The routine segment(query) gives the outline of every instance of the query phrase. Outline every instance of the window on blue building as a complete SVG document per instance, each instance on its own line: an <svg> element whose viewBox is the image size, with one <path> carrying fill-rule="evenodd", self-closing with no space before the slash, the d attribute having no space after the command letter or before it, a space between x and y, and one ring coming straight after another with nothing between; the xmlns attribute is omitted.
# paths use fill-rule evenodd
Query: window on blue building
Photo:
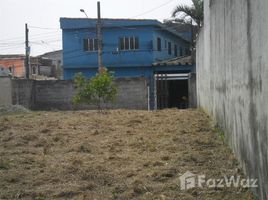
<svg viewBox="0 0 268 200"><path fill-rule="evenodd" d="M161 45L161 38L158 37L157 40L157 51L161 51L162 50Z"/></svg>
<svg viewBox="0 0 268 200"><path fill-rule="evenodd" d="M123 37L119 38L119 46L120 50L135 50L139 49L139 38L137 37Z"/></svg>
<svg viewBox="0 0 268 200"><path fill-rule="evenodd" d="M180 56L184 55L183 54L183 50L181 46L180 48Z"/></svg>
<svg viewBox="0 0 268 200"><path fill-rule="evenodd" d="M88 39L84 39L83 43L84 47L84 51L98 51L98 40L95 38L86 38Z"/></svg>
<svg viewBox="0 0 268 200"><path fill-rule="evenodd" d="M124 42L124 38L120 38L119 41L119 48L120 50L124 50L125 48Z"/></svg>
<svg viewBox="0 0 268 200"><path fill-rule="evenodd" d="M134 37L131 37L130 40L130 49L132 50L136 49L134 48L135 46L135 41Z"/></svg>
<svg viewBox="0 0 268 200"><path fill-rule="evenodd" d="M177 45L174 45L174 56L177 57L178 56Z"/></svg>
<svg viewBox="0 0 268 200"><path fill-rule="evenodd" d="M171 42L168 42L168 54L171 55L172 51L171 46Z"/></svg>
<svg viewBox="0 0 268 200"><path fill-rule="evenodd" d="M135 43L134 49L139 49L139 39L140 38L136 37L135 38L134 45Z"/></svg>
<svg viewBox="0 0 268 200"><path fill-rule="evenodd" d="M130 38L129 37L125 37L125 50L130 50Z"/></svg>

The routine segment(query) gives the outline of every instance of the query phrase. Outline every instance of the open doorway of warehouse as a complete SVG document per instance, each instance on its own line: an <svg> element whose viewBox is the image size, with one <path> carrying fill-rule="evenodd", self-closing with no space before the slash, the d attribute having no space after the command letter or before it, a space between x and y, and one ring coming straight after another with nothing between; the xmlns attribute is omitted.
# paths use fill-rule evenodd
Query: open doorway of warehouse
<svg viewBox="0 0 268 200"><path fill-rule="evenodd" d="M189 101L188 96L189 98L188 83L188 74L156 74L155 79L156 77L156 89L157 107L158 109L173 108L185 109L189 107Z"/></svg>

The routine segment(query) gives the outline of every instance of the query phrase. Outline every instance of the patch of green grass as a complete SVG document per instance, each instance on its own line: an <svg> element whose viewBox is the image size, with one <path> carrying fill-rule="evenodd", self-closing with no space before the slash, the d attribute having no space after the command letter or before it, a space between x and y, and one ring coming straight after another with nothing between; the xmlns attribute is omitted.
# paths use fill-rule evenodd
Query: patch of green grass
<svg viewBox="0 0 268 200"><path fill-rule="evenodd" d="M8 162L1 159L0 162L0 170L7 170L11 167L10 166Z"/></svg>
<svg viewBox="0 0 268 200"><path fill-rule="evenodd" d="M219 125L215 125L215 132L218 133L219 137L222 141L225 141L225 134L223 130L222 131L222 127L221 129Z"/></svg>
<svg viewBox="0 0 268 200"><path fill-rule="evenodd" d="M219 134L220 139L224 141L225 139L225 135L223 131L220 131Z"/></svg>
<svg viewBox="0 0 268 200"><path fill-rule="evenodd" d="M37 197L33 200L45 200L45 198L41 197Z"/></svg>

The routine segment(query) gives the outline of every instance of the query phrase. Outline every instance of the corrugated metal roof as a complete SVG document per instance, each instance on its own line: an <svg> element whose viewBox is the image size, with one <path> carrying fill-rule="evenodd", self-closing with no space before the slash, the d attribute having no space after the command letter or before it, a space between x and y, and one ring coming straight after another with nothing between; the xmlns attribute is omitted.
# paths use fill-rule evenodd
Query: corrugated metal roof
<svg viewBox="0 0 268 200"><path fill-rule="evenodd" d="M153 66L167 66L182 65L192 65L193 63L192 57L190 56L181 56L183 57L178 57L171 59L157 62L153 63Z"/></svg>
<svg viewBox="0 0 268 200"><path fill-rule="evenodd" d="M56 54L62 54L62 51L64 50L57 50L55 51L47 52L43 54L38 56L39 57L44 57Z"/></svg>

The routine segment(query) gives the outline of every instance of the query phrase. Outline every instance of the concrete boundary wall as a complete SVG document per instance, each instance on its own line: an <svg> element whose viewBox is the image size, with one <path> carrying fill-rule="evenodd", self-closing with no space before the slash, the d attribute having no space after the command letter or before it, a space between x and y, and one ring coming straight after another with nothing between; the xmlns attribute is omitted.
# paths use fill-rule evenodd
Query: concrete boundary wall
<svg viewBox="0 0 268 200"><path fill-rule="evenodd" d="M197 98L196 83L196 73L191 73L189 74L188 85L188 92L189 96L188 94L189 100L189 108L196 108L197 106Z"/></svg>
<svg viewBox="0 0 268 200"><path fill-rule="evenodd" d="M201 107L211 115L218 123L226 133L226 139L239 159L242 166L247 175L251 178L257 178L259 187L253 189L259 199L268 200L268 89L268 44L267 40L268 32L268 0L204 0L204 7L205 18L203 30L200 33L197 44L197 92L198 106Z"/></svg>
<svg viewBox="0 0 268 200"><path fill-rule="evenodd" d="M12 95L11 91L12 85L11 81L9 77L0 77L0 105L11 105L12 103Z"/></svg>
<svg viewBox="0 0 268 200"><path fill-rule="evenodd" d="M14 104L22 105L28 109L37 110L65 110L88 109L96 109L96 107L87 105L83 105L75 106L72 103L72 98L77 91L72 81L58 80L47 80L43 81L29 80L13 80L7 79L9 83L10 87L6 87L4 84L0 85L1 95L1 99L4 93L10 92L10 98L2 101L5 102L9 102L9 104ZM116 109L114 108L123 109L148 109L148 98L147 79L142 77L138 78L118 78L114 81L118 89L118 93L116 103L108 106L109 108ZM5 87L5 90L1 89Z"/></svg>
<svg viewBox="0 0 268 200"><path fill-rule="evenodd" d="M15 80L11 80L12 82L12 91L11 89L12 95L12 104L15 105L21 105L25 107L25 108L32 109L35 97L34 86L35 81L31 80L13 79Z"/></svg>

